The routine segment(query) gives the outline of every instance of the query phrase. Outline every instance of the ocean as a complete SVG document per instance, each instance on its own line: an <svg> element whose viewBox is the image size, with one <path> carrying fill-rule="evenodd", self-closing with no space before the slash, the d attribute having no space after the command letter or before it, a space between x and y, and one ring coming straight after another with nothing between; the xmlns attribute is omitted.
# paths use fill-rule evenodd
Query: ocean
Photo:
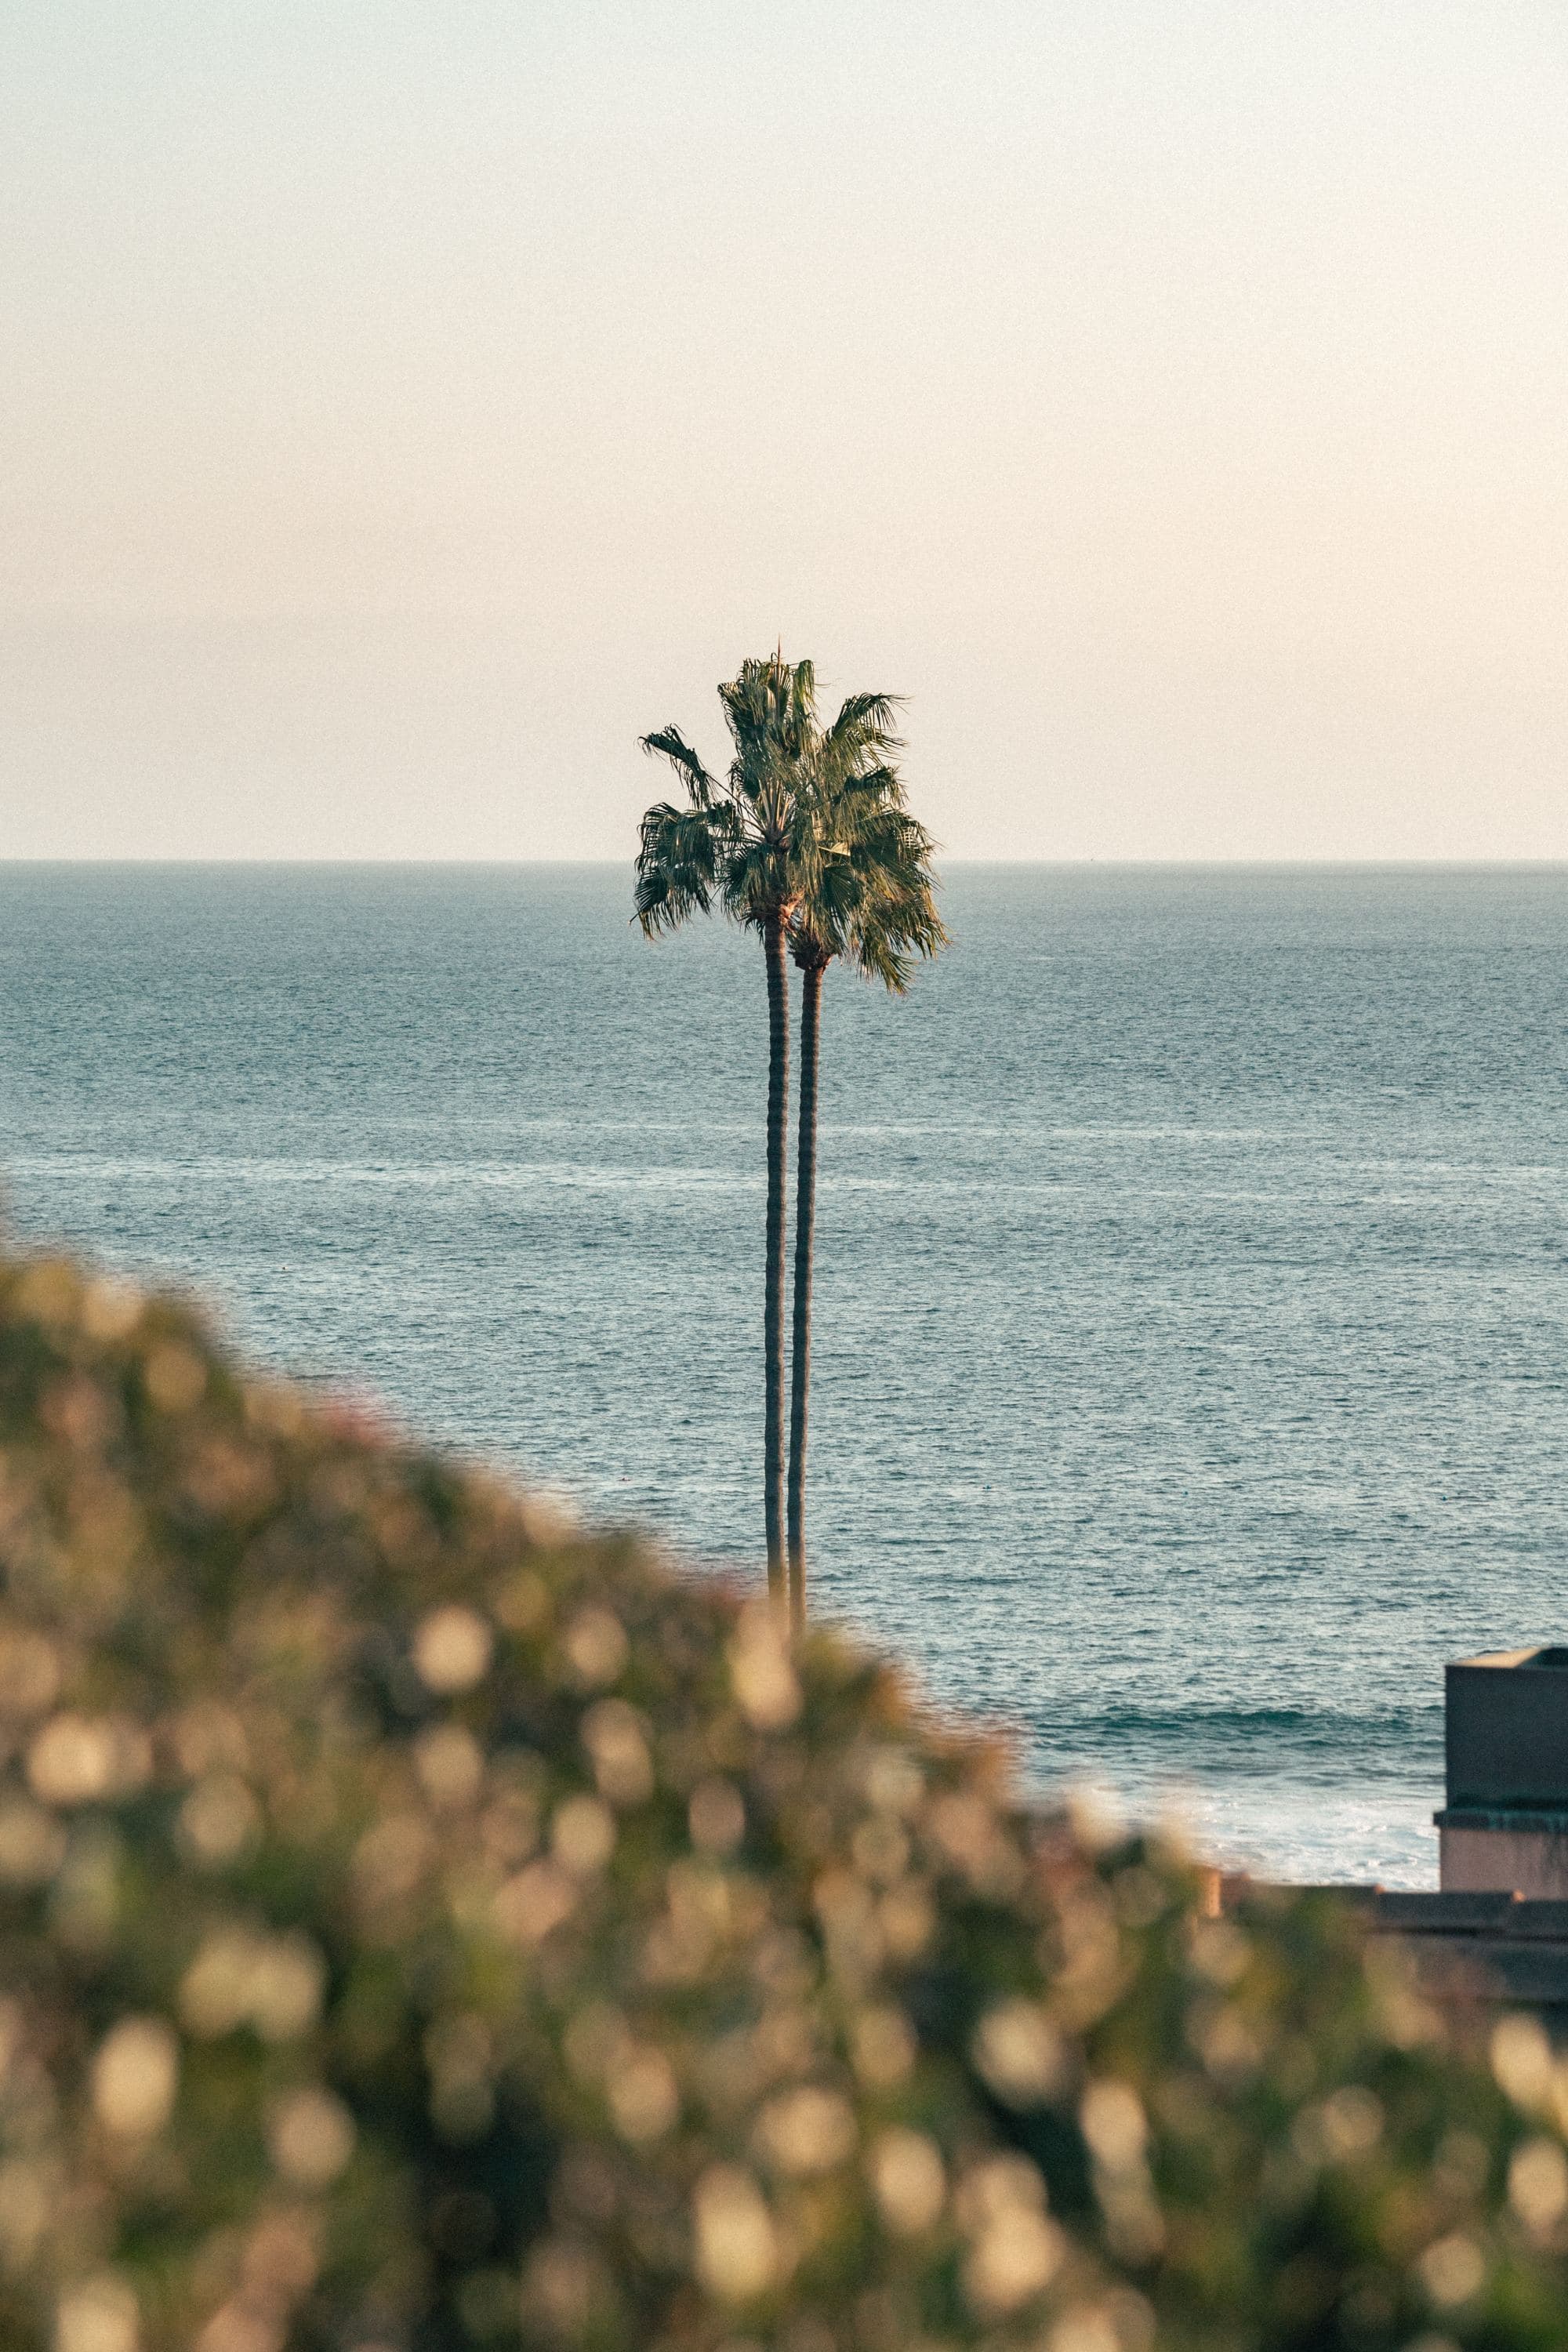
<svg viewBox="0 0 1568 2352"><path fill-rule="evenodd" d="M943 905L957 944L900 1003L836 970L826 990L810 1519L816 1606L902 1660L941 1709L1005 1722L1041 1786L1078 1783L1136 1816L1178 1814L1205 1851L1280 1875L1434 1884L1446 1658L1568 1637L1568 869L952 867ZM616 867L0 866L0 1152L15 1226L212 1297L250 1352L313 1381L379 1396L396 1417L570 1499L594 1520L644 1523L702 1573L725 1561L759 1579L764 993L758 946L716 921L652 947L629 926L630 872Z"/></svg>

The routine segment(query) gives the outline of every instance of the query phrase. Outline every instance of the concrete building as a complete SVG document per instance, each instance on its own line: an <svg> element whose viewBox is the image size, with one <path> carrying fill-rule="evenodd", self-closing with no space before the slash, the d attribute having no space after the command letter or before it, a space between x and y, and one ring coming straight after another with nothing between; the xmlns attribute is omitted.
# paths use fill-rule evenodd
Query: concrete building
<svg viewBox="0 0 1568 2352"><path fill-rule="evenodd" d="M1435 1815L1440 1841L1440 1887L1446 1892L1507 1892L1530 1899L1568 1899L1568 1648L1490 1654L1451 1664L1446 1669L1447 1805Z"/></svg>
<svg viewBox="0 0 1568 2352"><path fill-rule="evenodd" d="M1439 1833L1439 1889L1435 1893L1390 1891L1375 1885L1329 1889L1363 1908L1373 1932L1397 1936L1414 1954L1421 1979L1434 1997L1527 2007L1540 2013L1556 2037L1568 2042L1568 1646L1486 1654L1449 1664L1446 1671L1446 1804L1434 1816ZM1248 1881L1215 1873L1208 1907L1221 1913L1244 1900Z"/></svg>

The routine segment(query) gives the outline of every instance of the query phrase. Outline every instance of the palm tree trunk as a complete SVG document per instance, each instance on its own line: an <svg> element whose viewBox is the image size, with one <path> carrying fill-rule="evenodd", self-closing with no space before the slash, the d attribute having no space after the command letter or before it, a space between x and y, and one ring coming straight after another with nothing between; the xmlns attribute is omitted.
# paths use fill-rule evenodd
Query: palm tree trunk
<svg viewBox="0 0 1568 2352"><path fill-rule="evenodd" d="M765 1389L764 1494L768 1588L773 1605L782 1619L787 1607L784 1546L784 1307L789 1020L784 917L780 912L767 917L763 933L767 961L770 1051L767 1123L766 1283L764 1315Z"/></svg>
<svg viewBox="0 0 1568 2352"><path fill-rule="evenodd" d="M805 1623L806 1569L805 1516L814 1241L820 1007L824 965L813 962L802 967L801 1059L792 1364L792 1398L788 1484L788 1536L791 1626L797 1635Z"/></svg>

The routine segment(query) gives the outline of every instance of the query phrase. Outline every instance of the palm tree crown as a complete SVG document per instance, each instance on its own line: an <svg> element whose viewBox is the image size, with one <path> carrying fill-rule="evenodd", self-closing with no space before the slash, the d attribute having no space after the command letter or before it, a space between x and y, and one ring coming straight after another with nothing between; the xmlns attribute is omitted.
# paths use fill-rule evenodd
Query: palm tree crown
<svg viewBox="0 0 1568 2352"><path fill-rule="evenodd" d="M936 908L932 838L907 811L898 773L885 759L838 776L827 761L813 809L813 842L791 918L790 939L793 957L803 969L841 958L868 978L879 979L893 994L906 992L915 960L934 957L950 940Z"/></svg>
<svg viewBox="0 0 1568 2352"><path fill-rule="evenodd" d="M757 929L773 918L787 920L799 898L810 856L812 757L817 739L813 665L786 663L779 656L745 661L738 677L718 688L734 752L724 778L711 776L679 729L671 724L641 739L646 751L668 759L686 788L685 805L659 803L647 812L641 823L635 904L637 919L648 936L677 929L692 915L718 906L731 918Z"/></svg>

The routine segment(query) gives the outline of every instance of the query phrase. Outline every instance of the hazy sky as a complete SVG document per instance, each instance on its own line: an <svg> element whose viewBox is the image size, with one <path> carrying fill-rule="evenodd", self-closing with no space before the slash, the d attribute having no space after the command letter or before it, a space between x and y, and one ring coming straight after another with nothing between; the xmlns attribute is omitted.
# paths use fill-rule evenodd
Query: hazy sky
<svg viewBox="0 0 1568 2352"><path fill-rule="evenodd" d="M719 752L714 681L779 636L830 683L905 690L916 803L954 856L1056 857L1568 857L1568 7L1549 0L6 0L0 20L0 855L603 856L630 855L634 819L658 782L634 738L673 716Z"/></svg>

